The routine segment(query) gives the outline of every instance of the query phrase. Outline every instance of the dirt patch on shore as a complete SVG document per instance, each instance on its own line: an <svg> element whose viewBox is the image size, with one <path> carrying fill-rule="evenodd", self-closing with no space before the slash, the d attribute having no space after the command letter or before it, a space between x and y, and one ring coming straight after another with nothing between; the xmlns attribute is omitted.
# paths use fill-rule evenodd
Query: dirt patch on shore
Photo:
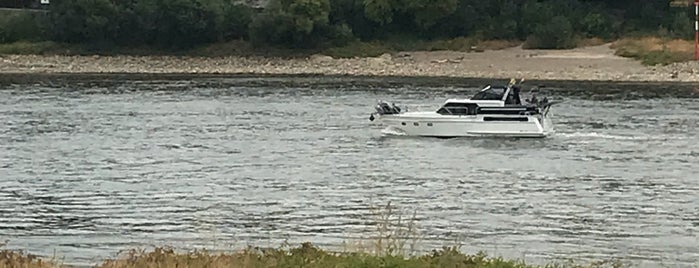
<svg viewBox="0 0 699 268"><path fill-rule="evenodd" d="M187 57L165 56L46 56L32 55L10 55L0 56L0 72L9 73L166 73L245 74L313 74L379 76L385 75L398 76L433 76L495 78L523 77L528 79L547 80L635 81L699 81L699 63L693 62L657 67L644 66L632 59L616 56L608 44L566 50L526 50L518 47L480 52L435 51L423 52L403 52L367 58L337 59L328 56L316 55L305 58L288 59L257 57Z"/></svg>

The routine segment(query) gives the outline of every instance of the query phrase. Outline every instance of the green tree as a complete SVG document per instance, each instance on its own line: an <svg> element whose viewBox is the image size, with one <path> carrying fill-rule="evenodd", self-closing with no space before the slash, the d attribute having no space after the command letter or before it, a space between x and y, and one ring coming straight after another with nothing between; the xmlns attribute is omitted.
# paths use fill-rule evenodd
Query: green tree
<svg viewBox="0 0 699 268"><path fill-rule="evenodd" d="M33 13L20 11L14 12L13 12L1 17L0 18L0 43L7 43L19 41L38 41L47 39L44 24L45 15L41 13Z"/></svg>
<svg viewBox="0 0 699 268"><path fill-rule="evenodd" d="M389 24L393 21L394 13L398 10L399 4L397 0L363 0L364 8L366 17L371 20L381 25Z"/></svg>
<svg viewBox="0 0 699 268"><path fill-rule="evenodd" d="M455 12L458 5L458 0L408 0L406 6L413 15L416 23L420 28L426 29L434 25L439 21L449 16Z"/></svg>
<svg viewBox="0 0 699 268"><path fill-rule="evenodd" d="M216 14L209 9L205 8L203 4L196 0L143 0L137 2L134 9L140 25L145 34L145 42L152 45L167 48L187 48L196 45L216 40L217 35L216 28Z"/></svg>
<svg viewBox="0 0 699 268"><path fill-rule="evenodd" d="M108 42L113 40L118 27L115 22L119 14L117 7L108 0L63 0L51 5L50 24L54 39L66 42Z"/></svg>
<svg viewBox="0 0 699 268"><path fill-rule="evenodd" d="M488 10L490 17L486 20L488 24L485 28L484 36L487 38L500 39L516 39L519 27L519 6L517 2L513 0L500 0L496 1L489 2Z"/></svg>
<svg viewBox="0 0 699 268"><path fill-rule="evenodd" d="M673 37L687 39L693 38L693 34L694 30L692 26L693 17L694 13L690 15L685 11L680 10L675 12L674 16L672 16L672 21L669 27L671 33Z"/></svg>
<svg viewBox="0 0 699 268"><path fill-rule="evenodd" d="M575 46L573 27L570 21L565 16L556 16L551 19L549 23L541 24L537 25L533 34L529 36L524 47L530 48L553 49L562 49L571 48Z"/></svg>
<svg viewBox="0 0 699 268"><path fill-rule="evenodd" d="M527 0L521 7L520 27L518 36L521 38L525 38L531 35L534 31L537 26L543 24L547 23L554 15L554 11L552 5L541 2L534 0Z"/></svg>
<svg viewBox="0 0 699 268"><path fill-rule="evenodd" d="M223 17L221 21L221 37L225 40L248 38L248 28L253 18L253 10L248 6L237 4L230 5L225 5L222 9L222 15Z"/></svg>
<svg viewBox="0 0 699 268"><path fill-rule="evenodd" d="M286 7L286 12L291 15L294 24L294 28L305 34L310 34L313 30L315 25L327 25L329 20L329 15L330 9L329 0L287 0L288 4Z"/></svg>
<svg viewBox="0 0 699 268"><path fill-rule="evenodd" d="M447 17L439 21L432 27L432 31L428 31L432 37L448 37L471 36L476 35L476 31L483 32L487 24L487 20L491 17L487 10L487 4L485 1L471 0L462 0L457 3L456 10Z"/></svg>
<svg viewBox="0 0 699 268"><path fill-rule="evenodd" d="M248 28L250 23L251 23L254 11L251 7L240 3L236 0L200 0L203 7L209 13L213 15L214 32L215 32L217 40L222 41L236 39L248 38Z"/></svg>
<svg viewBox="0 0 699 268"><path fill-rule="evenodd" d="M365 16L364 4L364 0L330 0L330 6L331 10L329 16L329 24L334 25L344 25L348 28L340 31L345 31L349 29L352 34L362 39L369 40L381 34L381 25L369 19Z"/></svg>
<svg viewBox="0 0 699 268"><path fill-rule="evenodd" d="M258 44L276 45L297 48L314 48L333 45L340 46L359 37L363 40L387 39L410 42L426 39L465 36L490 39L524 39L529 47L554 48L571 47L578 36L608 38L637 33L646 34L669 34L674 37L687 37L691 29L691 15L688 9L672 9L669 0L487 0L275 0L260 14L234 0L61 0L51 4L48 23L19 16L0 16L0 42L31 39L47 31L55 41L91 44L115 44L127 46L147 45L168 48L185 48L216 41L247 38Z"/></svg>
<svg viewBox="0 0 699 268"><path fill-rule="evenodd" d="M256 43L263 44L279 45L300 48L314 47L319 45L327 34L329 23L330 5L328 0L278 0L270 3L267 10L262 14L256 17L250 25L250 30L251 40Z"/></svg>
<svg viewBox="0 0 699 268"><path fill-rule="evenodd" d="M585 37L595 37L608 38L613 35L613 26L611 20L604 14L596 12L591 12L584 17L580 23L581 27L581 32L587 36Z"/></svg>
<svg viewBox="0 0 699 268"><path fill-rule="evenodd" d="M280 11L267 11L258 16L251 22L249 35L252 42L257 45L266 45L291 47L294 46L294 35L295 31L292 27L292 20L289 15Z"/></svg>

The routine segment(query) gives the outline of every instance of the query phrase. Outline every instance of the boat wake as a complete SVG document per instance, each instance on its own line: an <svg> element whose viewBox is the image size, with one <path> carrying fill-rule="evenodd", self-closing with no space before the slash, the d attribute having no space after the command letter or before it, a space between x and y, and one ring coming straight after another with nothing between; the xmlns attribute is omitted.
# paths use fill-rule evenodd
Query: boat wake
<svg viewBox="0 0 699 268"><path fill-rule="evenodd" d="M622 135L606 134L594 132L582 132L564 133L558 132L555 136L570 138L592 138L599 139L622 140L650 140L654 138L649 136L629 135Z"/></svg>
<svg viewBox="0 0 699 268"><path fill-rule="evenodd" d="M399 129L397 129L393 127L388 127L384 129L380 132L384 135L393 136L406 136L407 134L403 131Z"/></svg>

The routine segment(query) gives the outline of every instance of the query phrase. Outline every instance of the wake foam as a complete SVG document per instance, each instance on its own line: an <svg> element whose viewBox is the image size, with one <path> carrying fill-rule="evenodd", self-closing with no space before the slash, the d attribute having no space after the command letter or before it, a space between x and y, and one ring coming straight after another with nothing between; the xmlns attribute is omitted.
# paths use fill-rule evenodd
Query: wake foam
<svg viewBox="0 0 699 268"><path fill-rule="evenodd" d="M593 138L600 139L623 140L650 140L655 138L655 137L643 135L626 135L608 134L593 132L584 132L564 133L558 132L555 136L570 138Z"/></svg>
<svg viewBox="0 0 699 268"><path fill-rule="evenodd" d="M404 136L407 134L403 131L392 127L387 127L380 132L385 135L396 136Z"/></svg>

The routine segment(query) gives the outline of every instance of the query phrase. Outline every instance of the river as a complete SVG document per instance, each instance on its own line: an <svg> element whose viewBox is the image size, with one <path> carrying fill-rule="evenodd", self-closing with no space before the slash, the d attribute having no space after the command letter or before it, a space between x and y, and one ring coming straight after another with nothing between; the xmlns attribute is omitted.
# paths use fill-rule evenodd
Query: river
<svg viewBox="0 0 699 268"><path fill-rule="evenodd" d="M484 251L491 255L523 259L534 264L572 259L580 262L617 259L643 267L696 267L699 263L699 100L679 93L656 94L659 89L635 87L651 95L603 84L595 92L581 84L545 88L550 98L565 101L552 108L556 134L547 139L409 138L381 134L382 127L367 120L377 99L389 100L410 110L435 109L447 98L468 96L476 92L478 83L466 86L419 85L399 82L369 84L347 81L324 83L322 78L301 82L283 79L192 79L103 79L54 83L4 83L0 88L0 230L0 241L7 241L6 249L22 249L38 255L63 257L68 264L89 265L114 256L122 249L167 245L182 249L206 248L216 250L235 249L250 245L271 247L308 241L332 250L343 250L343 242L358 241L371 235L374 208L391 202L406 218L415 214L421 252L459 244L465 253Z"/></svg>

